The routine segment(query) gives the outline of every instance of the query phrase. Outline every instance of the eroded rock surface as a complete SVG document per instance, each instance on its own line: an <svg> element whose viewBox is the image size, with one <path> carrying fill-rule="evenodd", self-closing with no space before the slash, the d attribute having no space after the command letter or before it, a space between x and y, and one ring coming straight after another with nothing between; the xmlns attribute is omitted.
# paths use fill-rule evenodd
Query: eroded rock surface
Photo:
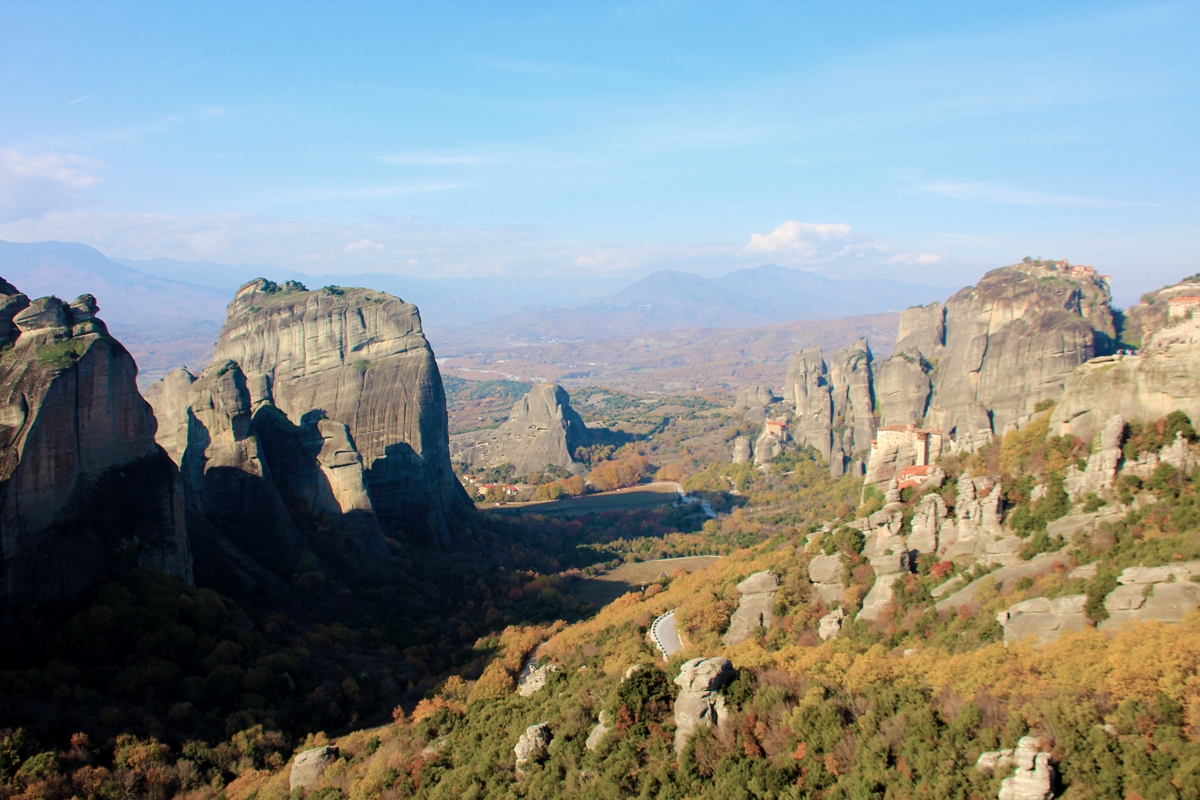
<svg viewBox="0 0 1200 800"><path fill-rule="evenodd" d="M1105 605L1110 617L1098 626L1100 630L1114 630L1130 622L1155 621L1171 624L1179 624L1186 613L1200 605L1200 584L1192 581L1192 577L1200 575L1200 560L1155 567L1132 567L1124 570L1118 578L1119 586L1105 598Z"/></svg>
<svg viewBox="0 0 1200 800"><path fill-rule="evenodd" d="M842 578L844 568L840 556L836 555L821 555L815 556L810 560L808 568L809 576L819 597L827 603L839 603L843 601L844 589Z"/></svg>
<svg viewBox="0 0 1200 800"><path fill-rule="evenodd" d="M998 615L998 620L1004 629L1004 639L1006 643L1032 638L1044 644L1056 640L1063 632L1083 630L1088 625L1084 615L1085 595L1069 595L1050 599L1044 598L1034 598L1016 604Z"/></svg>
<svg viewBox="0 0 1200 800"><path fill-rule="evenodd" d="M314 410L346 426L362 462L373 508L384 530L402 532L414 540L449 542L451 524L467 519L472 505L455 476L450 462L444 390L432 351L423 333L417 307L384 293L366 289L331 287L311 292L293 281L280 285L259 278L241 287L230 304L225 322L215 347L214 362L234 361L244 372L253 405L268 401L296 425Z"/></svg>
<svg viewBox="0 0 1200 800"><path fill-rule="evenodd" d="M528 726L525 731L520 737L514 749L517 774L524 774L525 768L532 763L539 763L549 756L549 749L552 739L552 734L548 724L543 722Z"/></svg>
<svg viewBox="0 0 1200 800"><path fill-rule="evenodd" d="M451 440L454 459L470 466L492 467L510 463L518 476L539 472L550 465L582 474L585 470L572 456L576 447L590 443L591 435L580 417L571 407L569 393L558 384L544 383L533 387L527 395L515 404L508 420L496 429L458 434Z"/></svg>
<svg viewBox="0 0 1200 800"><path fill-rule="evenodd" d="M597 722L590 732L585 742L585 748L591 751L596 750L605 736L611 728L612 722L611 717L607 711L601 710Z"/></svg>
<svg viewBox="0 0 1200 800"><path fill-rule="evenodd" d="M726 644L737 644L749 638L758 627L769 629L774 623L773 604L779 584L777 577L768 570L753 574L736 585L741 596L739 606L731 617L728 631L723 638Z"/></svg>
<svg viewBox="0 0 1200 800"><path fill-rule="evenodd" d="M73 597L102 582L132 555L140 566L153 567L192 581L192 563L178 472L154 437L157 422L136 386L137 367L125 348L108 334L93 296L85 294L69 305L54 296L30 300L0 278L0 413L0 601L34 605Z"/></svg>
<svg viewBox="0 0 1200 800"><path fill-rule="evenodd" d="M724 698L717 692L735 678L737 672L727 658L718 657L709 659L697 658L684 663L679 676L673 682L682 688L674 704L674 719L677 727L674 742L675 753L681 753L688 739L700 726L718 726L727 713Z"/></svg>
<svg viewBox="0 0 1200 800"><path fill-rule="evenodd" d="M810 348L796 354L789 366L783 394L794 403L796 419L791 435L799 445L814 447L830 465L831 475L841 477L853 456L868 451L875 433L874 392L872 377L873 357L866 340L861 340L833 354L827 363L820 348Z"/></svg>
<svg viewBox="0 0 1200 800"><path fill-rule="evenodd" d="M1055 774L1050 762L1050 753L1040 752L1040 742L1037 738L1028 736L1020 739L1012 757L1015 764L1013 776L1004 780L998 795L998 800L1048 800L1054 796L1054 786Z"/></svg>
<svg viewBox="0 0 1200 800"><path fill-rule="evenodd" d="M317 784L327 769L339 756L339 749L333 744L304 751L295 757L290 773L289 789L293 791L299 788L306 788Z"/></svg>

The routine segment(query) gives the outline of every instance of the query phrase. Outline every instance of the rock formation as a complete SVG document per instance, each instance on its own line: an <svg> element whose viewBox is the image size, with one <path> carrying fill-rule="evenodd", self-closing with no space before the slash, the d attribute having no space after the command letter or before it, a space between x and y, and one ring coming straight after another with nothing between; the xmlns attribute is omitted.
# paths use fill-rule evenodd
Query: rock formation
<svg viewBox="0 0 1200 800"><path fill-rule="evenodd" d="M794 402L796 422L791 435L800 446L812 446L829 463L831 474L840 478L853 457L869 448L875 433L874 404L875 399L872 378L873 358L866 340L861 340L834 353L827 365L820 348L810 348L797 354L789 365L784 391L785 397Z"/></svg>
<svg viewBox="0 0 1200 800"><path fill-rule="evenodd" d="M737 584L737 589L741 596L738 607L731 617L728 630L722 640L727 644L737 644L749 638L758 627L768 629L773 626L774 618L773 609L775 596L779 585L777 577L769 571L763 571L754 574Z"/></svg>
<svg viewBox="0 0 1200 800"><path fill-rule="evenodd" d="M1083 630L1087 625L1084 613L1085 595L1069 595L1050 599L1042 597L1034 598L1018 603L999 614L997 618L1004 630L1005 643L1031 638L1043 643L1054 641L1064 632Z"/></svg>
<svg viewBox="0 0 1200 800"><path fill-rule="evenodd" d="M305 751L296 756L291 769L289 779L289 789L294 792L297 788L306 788L317 784L322 776L328 768L340 755L338 747L331 745L327 745Z"/></svg>
<svg viewBox="0 0 1200 800"><path fill-rule="evenodd" d="M840 631L846 615L844 611L840 606L824 616L820 618L819 623L818 634L821 639L825 640L836 637Z"/></svg>
<svg viewBox="0 0 1200 800"><path fill-rule="evenodd" d="M518 684L518 694L522 697L530 697L545 687L551 675L561 670L559 666L550 662L541 667L534 667Z"/></svg>
<svg viewBox="0 0 1200 800"><path fill-rule="evenodd" d="M372 290L331 287L311 292L293 281L281 286L260 278L241 287L230 304L212 363L198 375L178 369L146 391L160 421L159 440L183 471L202 571L225 590L247 589L261 583L273 584L268 573L289 574L308 545L289 513L291 505L323 515L367 557L386 557L383 530L419 542L447 542L452 523L469 515L469 501L450 468L444 396L439 375L414 305Z"/></svg>
<svg viewBox="0 0 1200 800"><path fill-rule="evenodd" d="M177 470L154 440L155 420L150 408L137 392L135 362L98 319L96 299L85 294L69 305L54 296L30 301L14 287L0 279L0 519L0 602L35 605L73 597L110 577L123 562L156 568L192 581L192 562L186 534L183 498Z"/></svg>
<svg viewBox="0 0 1200 800"><path fill-rule="evenodd" d="M836 555L819 555L812 558L809 563L808 570L810 579L818 596L827 603L842 603L844 594L844 587L842 583L842 577L844 569L840 556Z"/></svg>
<svg viewBox="0 0 1200 800"><path fill-rule="evenodd" d="M1200 604L1200 584L1190 579L1200 575L1200 560L1150 568L1134 567L1124 570L1118 578L1119 586L1105 598L1105 606L1110 617L1098 626L1100 630L1113 630L1133 621L1155 621L1177 625L1186 613Z"/></svg>
<svg viewBox="0 0 1200 800"><path fill-rule="evenodd" d="M1026 736L1020 739L1012 758L1015 763L1014 775L1003 780L998 796L998 800L1048 800L1053 797L1055 774L1050 764L1050 754L1041 752L1040 741L1035 737Z"/></svg>
<svg viewBox="0 0 1200 800"><path fill-rule="evenodd" d="M1085 469L1081 470L1074 464L1069 465L1064 481L1065 490L1072 500L1078 501L1091 492L1098 495L1112 487L1123 456L1121 447L1125 430L1125 421L1120 415L1114 415L1107 420L1089 457Z"/></svg>
<svg viewBox="0 0 1200 800"><path fill-rule="evenodd" d="M733 408L734 413L743 413L743 418L747 420L760 423L765 421L767 417L767 408L781 399L775 395L772 389L766 386L754 386L742 390L737 394Z"/></svg>
<svg viewBox="0 0 1200 800"><path fill-rule="evenodd" d="M433 353L423 334L418 308L395 297L367 289L330 287L312 292L291 281L281 286L260 278L242 287L236 294L215 347L214 361L234 360L246 374L253 402L269 401L294 422L317 410L328 419L345 424L362 458L374 510L384 530L403 531L417 541L449 541L451 525L467 518L471 503L452 471L449 455L445 395Z"/></svg>
<svg viewBox="0 0 1200 800"><path fill-rule="evenodd" d="M596 750L599 746L604 737L610 730L612 723L611 716L607 711L601 710L596 724L589 733L588 737L585 741L585 748L590 751Z"/></svg>
<svg viewBox="0 0 1200 800"><path fill-rule="evenodd" d="M925 427L955 434L958 438L974 435L978 430L999 431L1010 421L1032 413L1038 401L1058 399L1071 372L1092 357L1112 351L1116 338L1108 281L1087 267L1074 267L1064 262L1020 264L991 271L975 285L959 291L944 304L911 309L902 316L895 354L878 367L875 393L879 400L882 425L924 422Z"/></svg>
<svg viewBox="0 0 1200 800"><path fill-rule="evenodd" d="M676 726L674 749L677 754L683 751L689 737L700 727L719 725L727 713L724 698L717 692L736 677L736 671L728 659L719 657L710 659L696 658L683 663L679 676L673 682L682 688L674 704L674 715Z"/></svg>
<svg viewBox="0 0 1200 800"><path fill-rule="evenodd" d="M527 727L525 731L519 738L518 742L514 748L516 771L518 775L524 774L524 768L531 763L539 763L549 756L549 749L552 739L551 731L547 723L538 723Z"/></svg>
<svg viewBox="0 0 1200 800"><path fill-rule="evenodd" d="M1127 422L1151 422L1177 410L1183 411L1193 420L1200 419L1200 383L1194 378L1200 368L1200 343L1177 343L1155 348L1155 338L1173 330L1168 328L1152 336L1150 343L1135 355L1117 355L1094 359L1078 369L1067 379L1063 395L1051 416L1052 431L1059 434L1071 434L1089 442L1113 415L1119 415Z"/></svg>
<svg viewBox="0 0 1200 800"><path fill-rule="evenodd" d="M784 444L790 440L787 423L784 419L777 420L769 419L764 422L763 428L754 445L754 464L761 466L782 453L784 448Z"/></svg>
<svg viewBox="0 0 1200 800"><path fill-rule="evenodd" d="M533 387L527 395L516 403L508 420L497 429L471 432L457 435L451 440L454 459L468 466L490 467L511 464L518 476L541 472L548 465L570 470L581 475L585 470L572 456L576 447L589 443L592 437L579 415L571 408L569 394L558 384L544 383Z"/></svg>
<svg viewBox="0 0 1200 800"><path fill-rule="evenodd" d="M733 446L733 454L732 463L737 464L748 463L752 457L752 453L751 444L749 438L744 436L739 436L734 439Z"/></svg>

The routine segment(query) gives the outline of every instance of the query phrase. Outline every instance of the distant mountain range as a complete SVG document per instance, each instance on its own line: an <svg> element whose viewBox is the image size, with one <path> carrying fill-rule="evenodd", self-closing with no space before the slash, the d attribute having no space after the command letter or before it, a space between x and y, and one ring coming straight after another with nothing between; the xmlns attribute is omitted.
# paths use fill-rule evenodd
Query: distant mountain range
<svg viewBox="0 0 1200 800"><path fill-rule="evenodd" d="M734 271L713 279L678 271L658 271L617 292L564 308L538 307L448 330L437 330L439 354L452 355L503 345L635 336L641 333L689 328L742 328L774 325L799 320L829 320L852 316L882 314L946 298L946 288L909 284L886 280L834 280L809 272L767 264Z"/></svg>
<svg viewBox="0 0 1200 800"><path fill-rule="evenodd" d="M112 259L88 245L62 242L14 243L0 241L0 274L34 296L54 294L69 300L86 291L98 297L102 318L136 357L143 380L156 378L179 364L206 364L234 289L255 277L299 280L313 288L325 285L364 286L393 294L418 305L431 342L441 357L528 343L634 337L647 333L693 328L748 328L804 320L826 320L849 316L879 314L946 297L946 289L884 280L834 280L812 273L771 265L737 270L713 279L681 271L658 271L622 288L622 279L573 277L531 278L424 279L392 274L312 275L269 265L179 261L165 258L149 260Z"/></svg>

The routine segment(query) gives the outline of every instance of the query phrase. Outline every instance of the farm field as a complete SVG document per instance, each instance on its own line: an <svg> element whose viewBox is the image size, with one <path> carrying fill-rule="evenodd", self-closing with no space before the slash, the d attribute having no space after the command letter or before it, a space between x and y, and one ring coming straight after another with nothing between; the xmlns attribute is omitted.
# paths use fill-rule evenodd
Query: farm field
<svg viewBox="0 0 1200 800"><path fill-rule="evenodd" d="M624 564L605 574L579 581L570 590L571 595L580 600L592 603L598 607L602 607L628 592L636 590L653 581L663 572L670 574L678 570L690 572L705 568L718 560L720 556L690 556L686 557L637 562Z"/></svg>
<svg viewBox="0 0 1200 800"><path fill-rule="evenodd" d="M568 498L552 501L481 506L490 510L508 514L533 513L544 515L569 516L609 511L627 511L651 508L674 503L679 495L672 483L654 483L574 498Z"/></svg>

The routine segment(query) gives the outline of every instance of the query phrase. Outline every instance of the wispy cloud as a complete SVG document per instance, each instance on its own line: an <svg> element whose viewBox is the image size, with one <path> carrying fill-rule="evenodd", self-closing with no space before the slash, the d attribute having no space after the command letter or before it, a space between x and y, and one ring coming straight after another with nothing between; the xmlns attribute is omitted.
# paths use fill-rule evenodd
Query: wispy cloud
<svg viewBox="0 0 1200 800"><path fill-rule="evenodd" d="M347 245L343 249L347 252L353 252L369 250L373 250L380 251L385 249L384 245L366 238L360 240Z"/></svg>
<svg viewBox="0 0 1200 800"><path fill-rule="evenodd" d="M477 154L422 151L416 151L382 156L379 160L385 163L408 166L449 166L479 164L487 160L484 156Z"/></svg>
<svg viewBox="0 0 1200 800"><path fill-rule="evenodd" d="M941 182L929 183L918 186L919 190L947 196L955 199L999 204L1050 207L1096 208L1125 206L1136 204L1084 196L1063 194L1023 189L1015 186L987 181L979 182Z"/></svg>
<svg viewBox="0 0 1200 800"><path fill-rule="evenodd" d="M787 220L768 234L754 233L741 251L740 255L775 258L782 261L816 263L850 255L867 250L877 250L869 238L853 232L849 225L842 223L809 223Z"/></svg>
<svg viewBox="0 0 1200 800"><path fill-rule="evenodd" d="M28 154L9 148L0 150L0 222L8 222L38 216L47 212L77 205L82 200L84 191L95 187L102 181L96 173L105 166L102 162L69 153Z"/></svg>

